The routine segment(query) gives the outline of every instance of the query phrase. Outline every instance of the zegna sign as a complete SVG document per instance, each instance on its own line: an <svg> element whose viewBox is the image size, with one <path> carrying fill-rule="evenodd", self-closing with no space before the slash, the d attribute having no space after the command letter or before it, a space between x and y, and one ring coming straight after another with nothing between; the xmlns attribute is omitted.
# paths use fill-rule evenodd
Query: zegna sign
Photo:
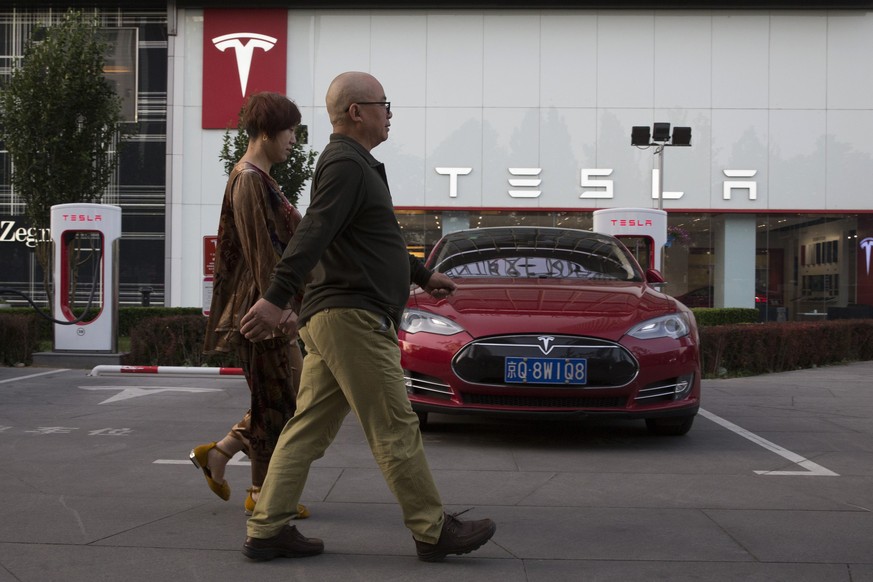
<svg viewBox="0 0 873 582"><path fill-rule="evenodd" d="M42 228L18 226L15 220L0 220L0 242L13 242L24 243L29 248L35 248L38 243L52 242L51 228ZM58 223L68 223L86 230L85 225L92 224L92 228L98 228L96 224L104 222L103 214L97 213L58 213L57 217Z"/></svg>
<svg viewBox="0 0 873 582"><path fill-rule="evenodd" d="M542 183L540 178L541 168L523 168L515 167L507 169L513 177L508 179L509 188L507 192L510 197L518 199L530 199L537 198L543 193L539 188ZM583 199L614 199L613 179L603 179L613 173L613 169L581 169L579 186L583 189L579 197ZM757 170L722 170L727 179L723 183L723 200L731 200L735 190L746 190L749 200L757 200L757 183L751 179L757 174ZM459 194L459 179L472 173L473 167L434 167L435 173L449 177L449 198L457 198ZM655 201L659 198L659 169L653 169L651 196ZM684 196L684 192L672 192L664 191L663 199L679 200Z"/></svg>
<svg viewBox="0 0 873 582"><path fill-rule="evenodd" d="M35 248L38 243L51 242L51 228L24 227L20 226L16 227L16 220L2 220L0 223L0 243L23 243L29 248Z"/></svg>

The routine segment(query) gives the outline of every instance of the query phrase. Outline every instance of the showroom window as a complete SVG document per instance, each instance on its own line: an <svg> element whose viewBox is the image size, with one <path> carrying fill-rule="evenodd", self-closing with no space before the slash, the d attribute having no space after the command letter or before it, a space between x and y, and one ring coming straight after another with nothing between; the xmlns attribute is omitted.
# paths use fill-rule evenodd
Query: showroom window
<svg viewBox="0 0 873 582"><path fill-rule="evenodd" d="M664 292L678 298L691 307L717 307L720 295L718 286L719 258L748 265L749 285L742 302L759 310L762 321L829 319L857 310L857 242L858 219L856 215L796 213L747 215L754 221L755 233L754 256L741 257L727 249L721 249L717 225L727 215L715 213L692 213L670 212L668 216L668 242L664 250ZM412 252L424 258L443 234L461 229L516 225L567 227L590 230L593 224L592 212L453 211L401 210L396 215ZM631 240L626 243L645 269L649 250L640 242Z"/></svg>

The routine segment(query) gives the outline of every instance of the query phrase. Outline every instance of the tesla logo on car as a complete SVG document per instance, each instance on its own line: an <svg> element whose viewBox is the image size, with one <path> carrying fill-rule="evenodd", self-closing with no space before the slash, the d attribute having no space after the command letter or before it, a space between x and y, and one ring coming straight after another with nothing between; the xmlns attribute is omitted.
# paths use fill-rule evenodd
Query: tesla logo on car
<svg viewBox="0 0 873 582"><path fill-rule="evenodd" d="M860 243L860 248L864 250L866 254L866 271L868 276L870 275L871 255L871 249L873 249L873 238L870 237L862 239Z"/></svg>
<svg viewBox="0 0 873 582"><path fill-rule="evenodd" d="M539 347L543 354L547 356L554 346L553 343L555 339L553 336L539 336L538 339L540 343Z"/></svg>
<svg viewBox="0 0 873 582"><path fill-rule="evenodd" d="M257 33L242 32L228 34L213 38L212 42L216 48L223 52L230 48L235 51L237 65L242 95L245 96L254 49L259 48L267 52L275 46L277 39L273 37Z"/></svg>

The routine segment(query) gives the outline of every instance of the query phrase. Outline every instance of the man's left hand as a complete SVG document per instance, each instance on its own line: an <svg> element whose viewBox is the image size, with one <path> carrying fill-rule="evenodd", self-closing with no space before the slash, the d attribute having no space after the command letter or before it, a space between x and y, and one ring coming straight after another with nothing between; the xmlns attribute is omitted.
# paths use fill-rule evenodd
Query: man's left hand
<svg viewBox="0 0 873 582"><path fill-rule="evenodd" d="M443 273L439 272L433 272L427 283L423 288L428 294L437 299L441 299L449 296L453 294L457 286L452 279Z"/></svg>

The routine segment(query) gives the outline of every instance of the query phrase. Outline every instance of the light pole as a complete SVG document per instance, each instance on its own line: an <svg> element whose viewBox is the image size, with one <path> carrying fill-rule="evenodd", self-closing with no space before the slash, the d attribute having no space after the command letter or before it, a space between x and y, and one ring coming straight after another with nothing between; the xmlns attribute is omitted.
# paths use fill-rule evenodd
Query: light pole
<svg viewBox="0 0 873 582"><path fill-rule="evenodd" d="M658 156L658 210L663 212L664 176L664 149L668 146L678 146L689 147L691 143L691 127L674 127L671 137L671 124L666 122L655 122L651 128L647 126L632 126L631 145L643 149L655 146L654 154ZM660 252L660 263L657 268L664 273L664 255ZM667 224L665 219L663 228L667 229Z"/></svg>
<svg viewBox="0 0 873 582"><path fill-rule="evenodd" d="M654 154L658 156L658 209L663 210L664 158L663 153L665 147L674 146L689 147L691 143L691 127L673 127L672 137L670 130L672 124L665 122L655 122L652 128L645 126L632 126L631 145L643 149L654 146L656 147Z"/></svg>

